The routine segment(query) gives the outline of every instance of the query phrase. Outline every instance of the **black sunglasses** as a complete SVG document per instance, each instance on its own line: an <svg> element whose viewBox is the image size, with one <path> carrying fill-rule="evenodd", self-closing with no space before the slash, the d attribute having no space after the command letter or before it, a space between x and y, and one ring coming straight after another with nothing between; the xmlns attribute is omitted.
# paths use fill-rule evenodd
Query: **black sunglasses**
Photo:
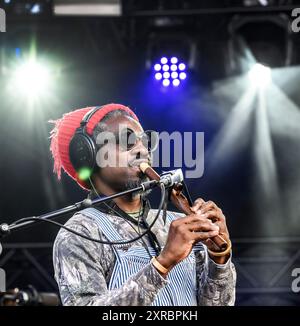
<svg viewBox="0 0 300 326"><path fill-rule="evenodd" d="M113 133L113 137L117 145L119 145L123 150L128 151L129 151L134 148L137 144L140 139L143 145L148 151L149 152L153 152L158 146L159 141L159 137L157 132L152 130L148 130L140 133L140 134L135 133L132 129L128 128L125 128L119 132ZM112 138L111 137L107 137L105 143L109 142L108 138Z"/></svg>

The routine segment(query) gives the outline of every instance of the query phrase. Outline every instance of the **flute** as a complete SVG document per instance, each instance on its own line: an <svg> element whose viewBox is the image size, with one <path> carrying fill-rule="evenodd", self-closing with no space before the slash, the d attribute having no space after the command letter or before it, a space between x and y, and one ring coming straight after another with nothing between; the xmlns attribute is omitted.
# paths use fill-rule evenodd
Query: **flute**
<svg viewBox="0 0 300 326"><path fill-rule="evenodd" d="M194 213L191 209L187 199L182 192L183 188L181 184L176 184L173 188L171 192L171 196L170 197L173 204L180 210L187 215L194 214ZM141 163L139 167L142 172L151 180L154 180L159 181L160 177L158 173L151 167L146 163ZM219 235L218 235L210 239L214 245L216 251L221 251L219 252L225 251L228 247L228 245L225 239Z"/></svg>

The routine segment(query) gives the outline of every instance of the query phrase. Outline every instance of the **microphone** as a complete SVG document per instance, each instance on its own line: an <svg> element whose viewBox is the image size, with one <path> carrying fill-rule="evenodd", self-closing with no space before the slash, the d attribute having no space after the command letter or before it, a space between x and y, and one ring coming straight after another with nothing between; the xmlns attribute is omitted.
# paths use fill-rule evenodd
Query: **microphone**
<svg viewBox="0 0 300 326"><path fill-rule="evenodd" d="M172 187L172 186L181 182L184 180L183 174L181 169L175 169L177 170L173 170L165 172L161 174L159 182L164 184L167 187Z"/></svg>
<svg viewBox="0 0 300 326"><path fill-rule="evenodd" d="M184 179L183 174L181 169L178 169L165 172L160 176L152 169L150 167L147 163L141 163L139 167L142 172L148 176L150 180L154 180L158 183L162 183L167 187L171 187L176 184L182 182Z"/></svg>
<svg viewBox="0 0 300 326"><path fill-rule="evenodd" d="M0 293L0 302L2 306L14 305L15 306L56 306L60 305L60 301L58 295L54 293L38 292L33 286L29 285L27 290L23 290L21 291L17 288L11 291L4 293Z"/></svg>

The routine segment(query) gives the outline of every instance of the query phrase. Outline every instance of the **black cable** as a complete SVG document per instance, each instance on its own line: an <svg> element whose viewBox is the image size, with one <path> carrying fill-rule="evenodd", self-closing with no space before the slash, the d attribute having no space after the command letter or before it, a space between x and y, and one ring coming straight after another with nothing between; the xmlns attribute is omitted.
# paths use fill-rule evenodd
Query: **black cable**
<svg viewBox="0 0 300 326"><path fill-rule="evenodd" d="M138 228L138 231L133 227L137 234L141 235L140 225L141 215L141 211L142 205L141 205L138 216L137 224ZM146 250L150 258L152 258L152 256L148 248L148 246L145 242L143 238L141 238L142 241L144 245L144 247ZM146 230L149 230L149 239L151 236L150 231L146 226ZM141 194L141 199L143 203L143 201L142 196ZM145 210L145 207L144 208Z"/></svg>
<svg viewBox="0 0 300 326"><path fill-rule="evenodd" d="M141 212L142 205L141 205L139 210L138 225L138 232L131 223L112 207L111 207L105 202L101 203L103 204L111 210L118 216L120 217L132 228L135 233L139 236L141 235L139 225L139 220ZM89 181L94 191L98 198L101 198L94 185L90 177L89 180ZM142 241L147 252L150 258L152 258L151 254L146 243L142 237L141 240ZM147 228L146 229L147 231Z"/></svg>
<svg viewBox="0 0 300 326"><path fill-rule="evenodd" d="M104 202L101 204L104 204L116 214L120 217L132 228L135 233L139 236L141 235L140 230L139 224L138 225L138 232L131 223L118 212L113 208L108 205L108 204ZM150 257L151 259L152 257L149 250L147 245L143 238L144 237L141 237L141 241L142 241L147 252ZM140 216L141 208L141 207L140 206L139 214ZM97 194L99 198L101 197ZM139 222L139 220L138 218L138 224ZM147 227L146 230L148 230ZM151 231L150 229L149 231Z"/></svg>
<svg viewBox="0 0 300 326"><path fill-rule="evenodd" d="M186 183L183 179L182 183L184 190L186 194L186 197L190 206L192 207L193 205L193 201L188 188Z"/></svg>
<svg viewBox="0 0 300 326"><path fill-rule="evenodd" d="M87 240L89 240L98 243L112 245L117 245L128 244L136 241L140 239L144 236L149 233L157 220L160 214L163 205L166 192L164 184L160 184L161 192L161 200L159 205L157 214L153 221L147 230L141 234L137 237L130 240L117 242L113 242L101 240L93 238L90 237L71 229L60 223L55 221L46 219L39 217L33 217L23 218L16 221L12 224L15 225L27 221L41 221L51 223L60 227L70 232Z"/></svg>

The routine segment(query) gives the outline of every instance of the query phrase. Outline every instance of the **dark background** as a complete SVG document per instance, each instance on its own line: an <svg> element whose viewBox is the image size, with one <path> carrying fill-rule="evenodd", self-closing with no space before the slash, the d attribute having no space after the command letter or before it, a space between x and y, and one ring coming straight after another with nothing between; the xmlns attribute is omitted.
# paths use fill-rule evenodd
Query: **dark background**
<svg viewBox="0 0 300 326"><path fill-rule="evenodd" d="M48 122L73 109L113 102L128 105L137 113L144 128L160 131L200 131L205 133L205 171L202 178L186 180L193 198L201 197L216 202L224 211L235 247L234 257L238 271L237 305L294 305L299 304L299 295L291 292L291 271L299 266L300 198L299 147L300 133L299 90L300 34L293 33L268 22L269 17L285 16L291 24L291 9L298 6L295 1L270 2L270 7L246 6L244 1L206 2L197 5L192 1L173 1L173 6L163 1L124 1L122 17L56 17L51 14L51 2L46 2L45 11L37 16L27 14L26 10L18 14L9 8L7 18L7 33L0 33L0 95L1 143L0 221L9 223L21 217L37 215L66 206L83 199L87 194L65 175L58 182L53 172L53 163L49 150L49 132L52 127ZM52 291L56 288L52 278L51 245L58 230L48 223L19 231L3 239L4 247L1 264L7 271L8 287L34 285L41 291ZM183 86L177 90L162 92L156 84L150 71L146 69L146 62L149 58L149 42L161 35L180 35L192 37L196 49L195 64ZM51 63L54 76L54 84L46 98L42 98L32 107L16 92L8 93L9 71L15 62L25 57L32 47L39 59ZM243 51L249 51L255 59L272 66L272 84L264 94L265 103L263 111L259 112L261 103L258 94L238 105L250 86L245 77L248 62L245 66ZM234 40L229 28L235 19L244 19L250 17L251 24L239 30L240 37ZM153 207L157 205L159 193L152 193ZM157 20L163 18L167 21L163 27L157 27ZM289 54L285 51L287 43L291 48ZM234 42L234 53L229 51ZM0 7L8 6L0 1ZM185 56L185 49L179 49Z"/></svg>

